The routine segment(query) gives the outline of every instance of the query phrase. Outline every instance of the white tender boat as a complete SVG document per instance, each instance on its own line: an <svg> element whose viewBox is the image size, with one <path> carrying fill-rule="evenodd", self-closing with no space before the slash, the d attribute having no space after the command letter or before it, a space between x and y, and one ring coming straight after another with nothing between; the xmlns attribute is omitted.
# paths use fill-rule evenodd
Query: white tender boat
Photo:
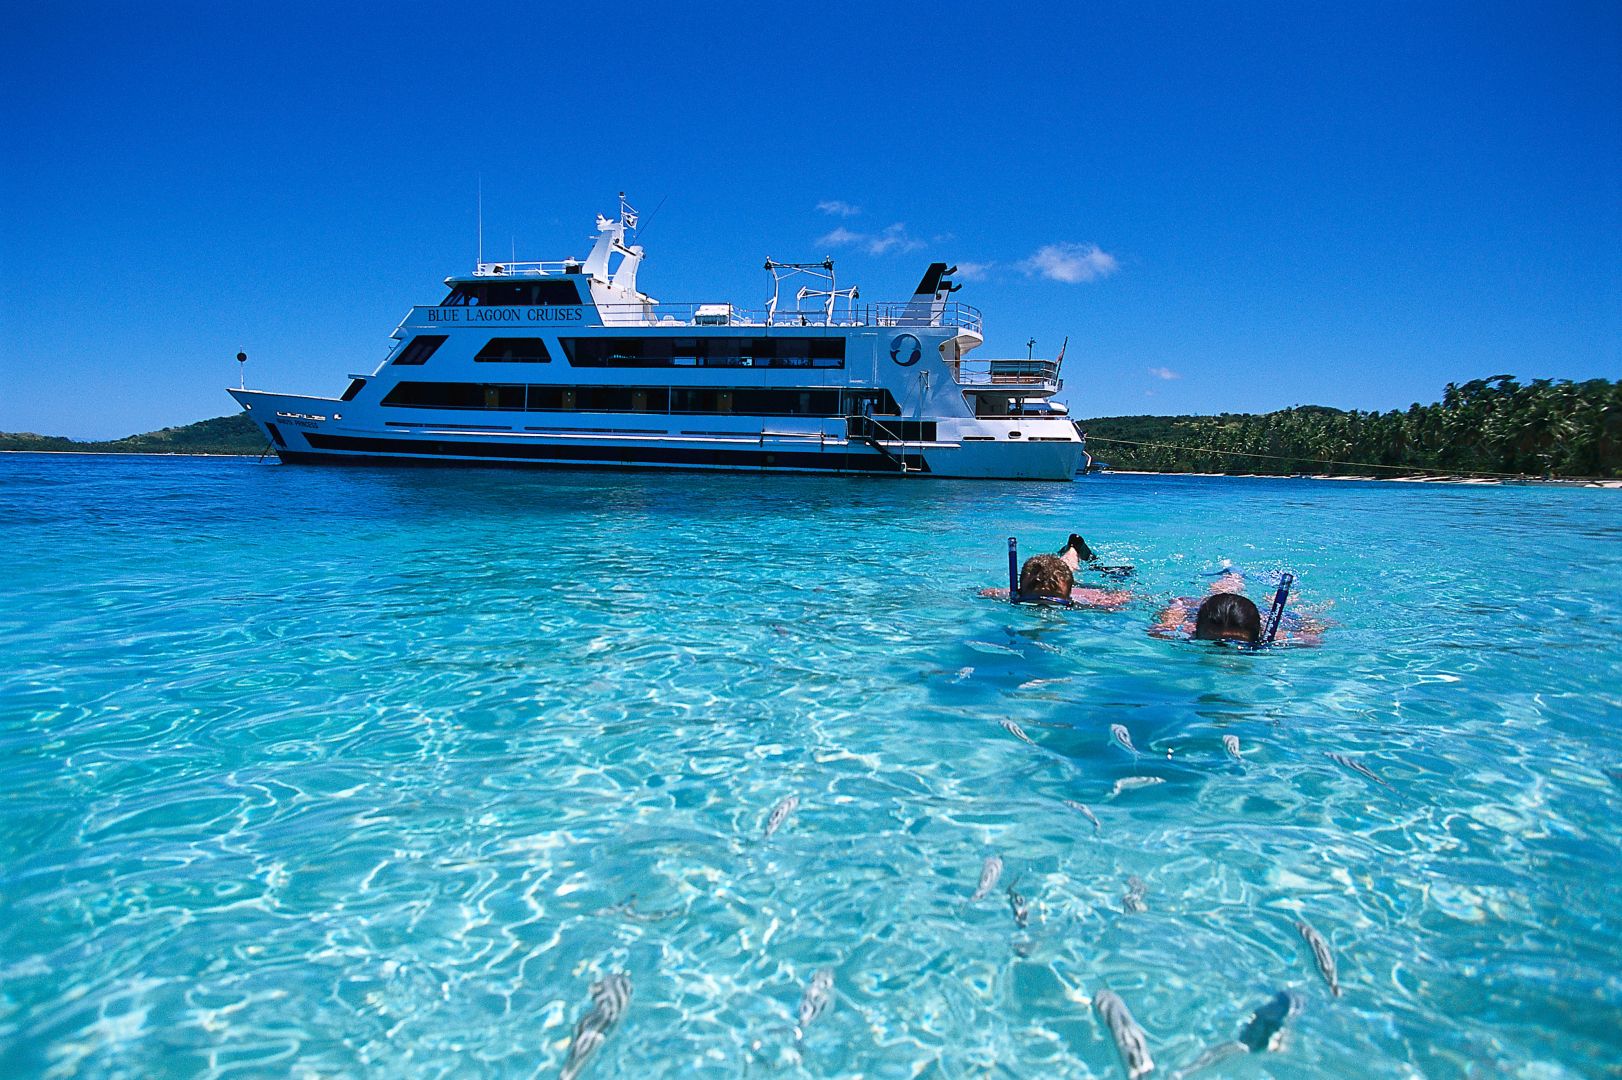
<svg viewBox="0 0 1622 1080"><path fill-rule="evenodd" d="M832 263L766 263L775 288L763 311L745 311L727 303L664 304L639 291L636 279L645 251L632 241L637 217L622 197L618 219L597 218L597 240L587 259L537 263L477 263L472 274L445 279L450 293L437 305L414 307L391 335L397 344L373 373L355 376L339 398L231 389L285 463L454 464L794 471L964 478L1072 480L1084 456L1084 439L1062 404L1048 400L1062 387L1058 360L971 360L968 354L983 343L981 314L956 300L951 267L932 263L910 300L890 303L863 303L856 288L837 289ZM806 281L783 305L784 286Z"/></svg>

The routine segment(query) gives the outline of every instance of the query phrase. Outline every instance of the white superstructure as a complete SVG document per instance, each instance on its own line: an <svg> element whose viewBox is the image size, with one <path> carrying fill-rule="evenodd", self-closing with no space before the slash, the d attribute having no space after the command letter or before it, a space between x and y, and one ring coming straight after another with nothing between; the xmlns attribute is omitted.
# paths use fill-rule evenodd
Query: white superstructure
<svg viewBox="0 0 1622 1080"><path fill-rule="evenodd" d="M393 333L398 344L371 375L356 375L340 398L315 397L231 389L286 463L467 463L598 467L646 467L804 471L971 478L1071 480L1083 458L1083 439L1061 405L1047 401L1061 386L1059 360L972 360L967 357L982 341L980 312L953 300L952 267L933 263L907 302L862 303L857 289L837 289L831 260L807 265L766 262L775 290L763 311L746 311L725 303L662 304L638 290L637 276L645 251L633 242L636 216L622 198L618 219L597 218L597 240L587 259L544 263L478 263L472 274L445 279L450 292L439 305L414 307ZM784 283L809 280L782 304Z"/></svg>

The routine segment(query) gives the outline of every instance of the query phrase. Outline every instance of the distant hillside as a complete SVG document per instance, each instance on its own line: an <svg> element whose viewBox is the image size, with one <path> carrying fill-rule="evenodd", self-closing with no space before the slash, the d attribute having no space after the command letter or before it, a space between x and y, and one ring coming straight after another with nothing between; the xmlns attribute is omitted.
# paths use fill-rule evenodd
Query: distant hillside
<svg viewBox="0 0 1622 1080"><path fill-rule="evenodd" d="M1093 458L1118 468L1150 471L1398 476L1408 474L1608 478L1622 476L1622 383L1599 379L1579 383L1541 379L1523 384L1507 374L1445 387L1441 402L1381 413L1304 406L1263 414L1104 417L1082 421Z"/></svg>
<svg viewBox="0 0 1622 1080"><path fill-rule="evenodd" d="M98 453L220 454L259 455L266 447L266 439L243 412L185 425L109 441L76 441L56 436L45 436L29 433L0 433L0 450L63 451Z"/></svg>

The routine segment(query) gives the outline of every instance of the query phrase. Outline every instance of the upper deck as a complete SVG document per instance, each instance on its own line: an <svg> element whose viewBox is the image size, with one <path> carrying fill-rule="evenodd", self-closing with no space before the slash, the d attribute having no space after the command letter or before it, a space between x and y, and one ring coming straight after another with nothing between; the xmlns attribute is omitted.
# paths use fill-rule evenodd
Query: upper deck
<svg viewBox="0 0 1622 1080"><path fill-rule="evenodd" d="M726 303L589 303L558 305L414 305L400 329L415 330L460 325L486 326L508 324L670 328L777 327L849 329L875 327L934 327L953 328L981 335L983 323L980 310L955 301L924 308L909 300L858 304L831 314L824 307L787 309L746 309Z"/></svg>

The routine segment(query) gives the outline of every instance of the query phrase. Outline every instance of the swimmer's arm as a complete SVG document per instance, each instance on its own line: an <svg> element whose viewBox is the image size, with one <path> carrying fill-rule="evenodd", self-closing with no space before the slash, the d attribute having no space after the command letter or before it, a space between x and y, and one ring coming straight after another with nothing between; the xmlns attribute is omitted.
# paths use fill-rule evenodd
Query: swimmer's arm
<svg viewBox="0 0 1622 1080"><path fill-rule="evenodd" d="M1074 587L1071 592L1070 597L1073 603L1089 607L1110 610L1116 610L1132 601L1133 595L1130 591L1104 589L1088 587Z"/></svg>
<svg viewBox="0 0 1622 1080"><path fill-rule="evenodd" d="M1188 606L1181 600L1176 600L1160 612L1155 622L1150 628L1150 633L1167 633L1179 630L1187 620L1189 611Z"/></svg>

